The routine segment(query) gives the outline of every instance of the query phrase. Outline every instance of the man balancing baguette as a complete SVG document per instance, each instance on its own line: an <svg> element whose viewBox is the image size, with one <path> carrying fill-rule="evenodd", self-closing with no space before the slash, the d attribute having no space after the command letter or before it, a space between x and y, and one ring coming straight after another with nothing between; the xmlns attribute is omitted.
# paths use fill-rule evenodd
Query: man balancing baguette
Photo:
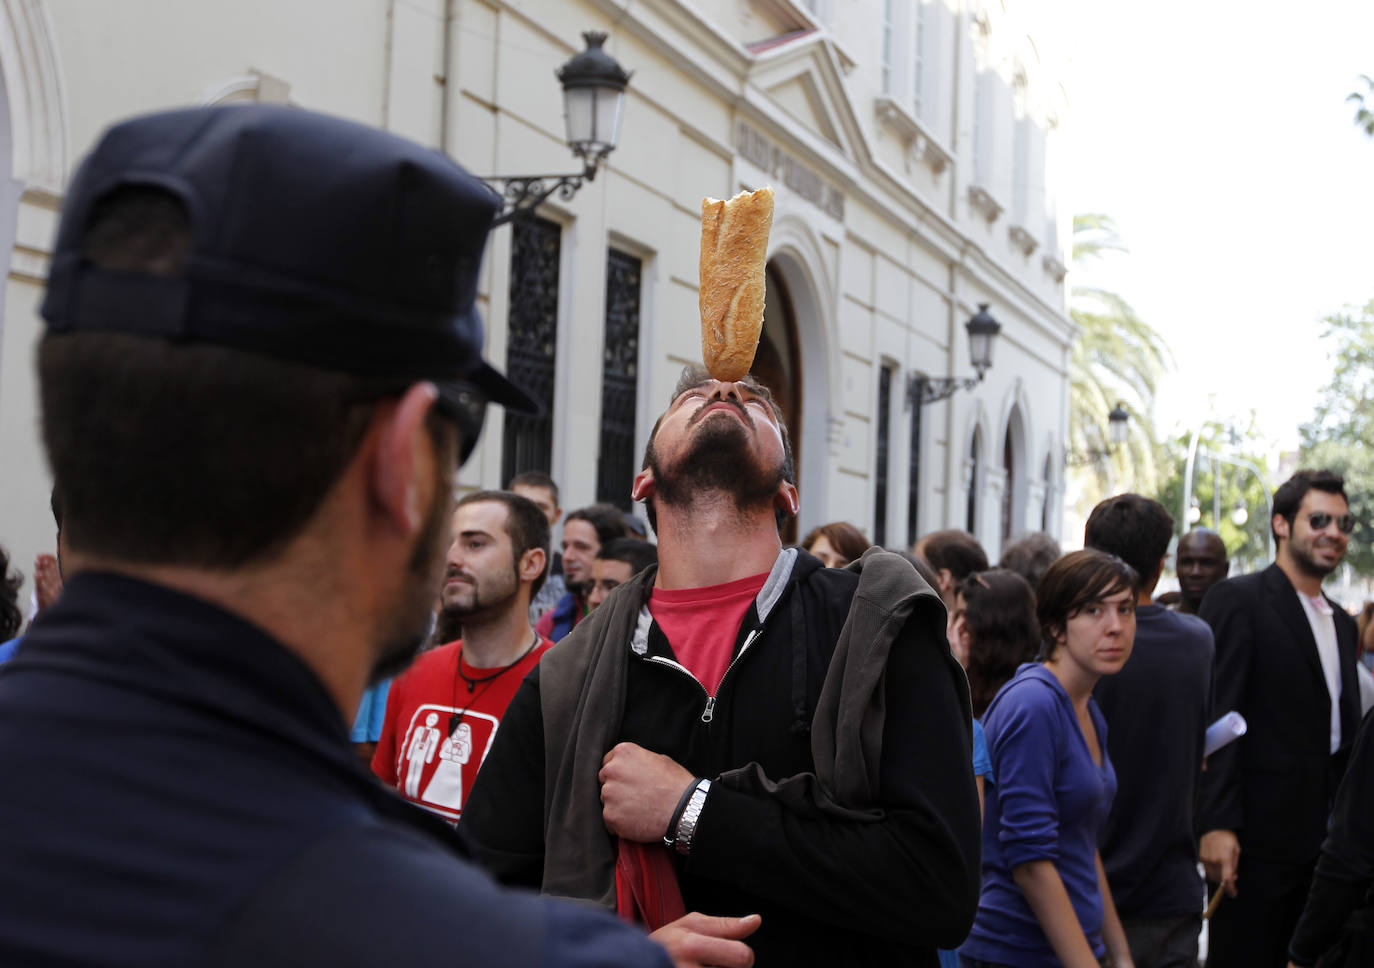
<svg viewBox="0 0 1374 968"><path fill-rule="evenodd" d="M827 569L803 550L782 547L778 530L799 508L788 432L768 390L751 378L725 383L689 366L652 432L634 489L658 535L659 564L620 586L534 669L513 700L459 825L477 843L480 859L502 880L655 918L683 909L717 915L762 915L762 926L750 939L759 965L936 965L936 947L957 947L973 921L979 886L979 808L971 767L971 714L966 681L945 640L945 613L938 596L903 558L874 548L844 570Z"/></svg>

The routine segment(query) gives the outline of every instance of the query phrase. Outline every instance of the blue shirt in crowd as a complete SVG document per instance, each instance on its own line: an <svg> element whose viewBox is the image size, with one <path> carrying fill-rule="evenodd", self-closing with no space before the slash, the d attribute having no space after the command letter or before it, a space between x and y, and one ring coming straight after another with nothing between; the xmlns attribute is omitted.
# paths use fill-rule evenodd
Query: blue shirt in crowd
<svg viewBox="0 0 1374 968"><path fill-rule="evenodd" d="M1091 757L1069 697L1054 675L1039 663L1027 663L997 695L983 717L995 781L986 784L981 894L978 913L972 931L959 952L967 957L1026 968L1053 968L1061 963L1011 873L1015 867L1034 860L1053 861L1094 953L1100 957L1105 950L1102 939L1103 910L1096 869L1097 840L1116 792L1116 775L1106 755L1106 725L1094 701L1089 699L1089 710L1105 760L1099 768Z"/></svg>
<svg viewBox="0 0 1374 968"><path fill-rule="evenodd" d="M387 678L367 689L364 693L350 733L350 740L356 743L377 742L380 738L384 725L388 693L392 678Z"/></svg>
<svg viewBox="0 0 1374 968"><path fill-rule="evenodd" d="M991 763L988 752L984 728L978 720L972 720L973 733L973 747L972 766L975 777L983 777L985 786L991 781ZM958 956L956 951L942 949L938 951L940 968L958 968Z"/></svg>

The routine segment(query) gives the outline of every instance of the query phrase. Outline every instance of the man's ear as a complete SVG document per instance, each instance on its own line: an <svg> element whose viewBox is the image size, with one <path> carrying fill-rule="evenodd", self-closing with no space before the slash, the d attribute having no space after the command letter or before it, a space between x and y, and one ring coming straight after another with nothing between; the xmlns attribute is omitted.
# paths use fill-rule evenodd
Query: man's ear
<svg viewBox="0 0 1374 968"><path fill-rule="evenodd" d="M631 496L634 501L643 501L652 496L656 493L656 484L651 468L645 468L635 477L633 482Z"/></svg>
<svg viewBox="0 0 1374 968"><path fill-rule="evenodd" d="M544 571L547 559L547 554L544 548L530 548L525 551L520 560L518 571L519 578L521 583L532 582Z"/></svg>
<svg viewBox="0 0 1374 968"><path fill-rule="evenodd" d="M437 398L437 391L433 383L423 382L412 386L399 401L379 407L374 430L376 440L368 467L368 486L374 505L393 526L408 535L417 533L422 526L437 476L433 465L437 458L426 425L426 419Z"/></svg>
<svg viewBox="0 0 1374 968"><path fill-rule="evenodd" d="M952 592L956 583L951 570L947 568L942 568L938 569L940 588L943 592Z"/></svg>
<svg viewBox="0 0 1374 968"><path fill-rule="evenodd" d="M1282 515L1277 513L1272 516L1271 523L1274 531L1278 538L1287 539L1291 536L1290 532L1291 526L1290 522Z"/></svg>
<svg viewBox="0 0 1374 968"><path fill-rule="evenodd" d="M789 482L783 482L775 494L773 501L775 507L783 509L789 517L796 517L799 510L799 494L797 488Z"/></svg>

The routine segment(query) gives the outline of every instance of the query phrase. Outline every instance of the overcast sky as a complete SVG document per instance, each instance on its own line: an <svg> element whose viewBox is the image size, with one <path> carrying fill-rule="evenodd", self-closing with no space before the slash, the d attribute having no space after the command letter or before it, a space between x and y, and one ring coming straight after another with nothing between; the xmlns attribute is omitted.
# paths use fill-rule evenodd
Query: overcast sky
<svg viewBox="0 0 1374 968"><path fill-rule="evenodd" d="M1362 73L1374 75L1374 1L1316 0L1302 4L1208 0L1126 3L1115 0L1038 0L1056 6L1060 24L1051 46L1066 45L1071 124L1070 202L1075 212L1104 212L1114 218L1131 253L1079 272L1080 281L1115 288L1169 341L1178 363L1156 407L1161 431L1184 429L1201 417L1231 418L1258 411L1262 428L1276 448L1296 448L1298 424L1309 417L1329 368L1319 320L1328 313L1374 298L1374 143L1353 125L1354 106L1344 102Z"/></svg>

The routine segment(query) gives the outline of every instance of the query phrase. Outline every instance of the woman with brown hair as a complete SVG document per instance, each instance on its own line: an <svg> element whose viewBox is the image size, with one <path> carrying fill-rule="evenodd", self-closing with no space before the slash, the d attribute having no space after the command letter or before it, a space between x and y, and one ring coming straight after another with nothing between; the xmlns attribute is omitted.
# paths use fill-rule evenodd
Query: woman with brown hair
<svg viewBox="0 0 1374 968"><path fill-rule="evenodd" d="M978 913L970 936L960 950L961 964L974 968L1061 966L1068 968L1095 968L1108 952L1116 968L1134 968L1129 949L1111 898L1096 845L1116 790L1115 772L1106 754L1106 725L1091 696L1099 677L1118 672L1130 656L1134 635L1134 613L1139 576L1120 559L1100 551L1084 550L1062 557L1047 570L1037 590L1037 617L1043 641L1038 661L1023 665L992 701L983 717L992 763L992 780L987 787L983 836L983 879Z"/></svg>
<svg viewBox="0 0 1374 968"><path fill-rule="evenodd" d="M860 557L872 545L863 533L851 524L842 521L825 524L812 529L801 542L801 547L822 561L826 567L841 568Z"/></svg>
<svg viewBox="0 0 1374 968"><path fill-rule="evenodd" d="M1036 616L1034 593L1026 580L1014 571L999 568L970 575L958 586L951 623L950 644L956 655L966 667L974 717L980 719L995 695L1022 664L1034 660L1040 648L1040 634Z"/></svg>

